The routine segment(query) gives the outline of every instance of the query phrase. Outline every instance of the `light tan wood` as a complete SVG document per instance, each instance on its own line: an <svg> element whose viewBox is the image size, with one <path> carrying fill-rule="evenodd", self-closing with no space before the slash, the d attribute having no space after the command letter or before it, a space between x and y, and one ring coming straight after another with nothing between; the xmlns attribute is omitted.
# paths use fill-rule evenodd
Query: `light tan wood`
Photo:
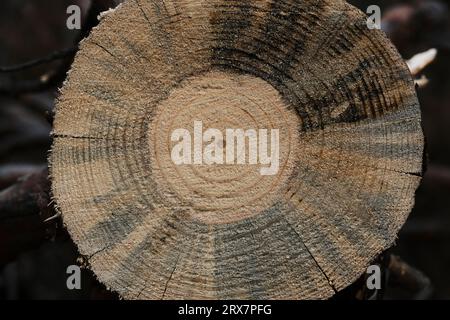
<svg viewBox="0 0 450 320"><path fill-rule="evenodd" d="M406 65L382 32L367 29L365 15L341 0L228 1L220 0L130 0L104 17L98 28L83 42L58 102L53 135L54 143L50 158L54 197L69 232L100 281L127 299L326 299L354 282L376 256L393 244L412 207L422 168L423 140L420 111L413 82ZM256 165L174 165L170 158L171 134L176 128L191 128L195 120L202 120L205 128L280 129L280 170L273 176L261 176Z"/></svg>

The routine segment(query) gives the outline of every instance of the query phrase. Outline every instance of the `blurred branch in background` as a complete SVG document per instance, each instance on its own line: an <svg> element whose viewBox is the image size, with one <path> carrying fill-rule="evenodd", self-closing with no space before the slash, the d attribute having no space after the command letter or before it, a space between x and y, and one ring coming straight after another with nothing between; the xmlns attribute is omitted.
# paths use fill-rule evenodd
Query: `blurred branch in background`
<svg viewBox="0 0 450 320"><path fill-rule="evenodd" d="M0 45L0 120L0 238L0 297L12 299L23 298L118 298L114 294L107 291L95 278L89 270L83 270L83 289L79 292L71 292L65 287L66 267L77 263L78 254L76 248L64 228L51 203L50 186L46 166L47 154L51 144L50 134L54 103L58 88L62 85L78 48L78 44L98 23L97 17L102 12L116 5L116 1L108 0L90 0L60 1L43 0L38 3L32 1L3 1L0 5L0 14L5 16L0 21L0 32L6 41ZM81 30L70 31L66 27L66 7L75 3L82 8L83 21ZM24 22L17 26L17 21Z"/></svg>
<svg viewBox="0 0 450 320"><path fill-rule="evenodd" d="M408 264L399 257L395 255L390 255L388 267L388 272L389 282L391 286L403 288L413 293L412 299L419 300L429 299L432 294L432 286L429 278L420 271L413 267Z"/></svg>
<svg viewBox="0 0 450 320"><path fill-rule="evenodd" d="M75 47L64 49L60 49L50 53L48 55L25 62L17 65L0 67L0 73L10 73L24 71L24 70L61 60L63 61L56 70L50 70L37 78L29 80L30 79L18 80L13 78L5 80L0 86L0 94L15 95L42 91L60 86L66 77L66 75L73 61L73 58L78 48L78 43L84 38L89 35L90 31L98 24L98 17L100 13L114 7L117 3L113 0L97 0L90 2L83 25L75 39Z"/></svg>
<svg viewBox="0 0 450 320"><path fill-rule="evenodd" d="M412 50L418 51L426 49L431 47L446 51L450 50L450 32L448 28L449 17L448 14L448 5L444 1L432 0L412 0L408 1L389 1L390 5L383 11L382 28L400 51L409 55Z"/></svg>
<svg viewBox="0 0 450 320"><path fill-rule="evenodd" d="M19 179L18 182L0 192L0 242L3 244L0 247L0 265L4 265L7 262L17 257L17 255L30 249L38 247L49 235L49 230L50 224L46 225L45 220L53 214L53 209L50 204L50 184L48 180L48 172L46 168L40 167L33 172Z"/></svg>
<svg viewBox="0 0 450 320"><path fill-rule="evenodd" d="M435 59L437 55L437 49L430 49L422 53L417 54L407 61L407 64L410 70L413 77L415 77L415 84L420 88L425 87L429 82L429 81L424 74L420 78L416 78L425 68L432 63Z"/></svg>

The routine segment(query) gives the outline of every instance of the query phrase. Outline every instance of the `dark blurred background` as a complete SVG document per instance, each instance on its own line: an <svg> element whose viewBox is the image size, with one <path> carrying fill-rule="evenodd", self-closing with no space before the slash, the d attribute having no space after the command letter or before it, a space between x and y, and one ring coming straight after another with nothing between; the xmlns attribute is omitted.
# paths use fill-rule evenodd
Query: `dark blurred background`
<svg viewBox="0 0 450 320"><path fill-rule="evenodd" d="M106 0L0 0L0 67L13 66L57 52L59 57L48 63L14 72L0 72L0 194L28 174L45 167L51 143L50 137L52 112L55 98L73 58L72 52L81 38L88 34L95 22L98 12L122 1ZM423 125L427 140L427 169L422 184L417 193L416 205L408 221L400 233L398 241L392 252L399 256L410 265L422 271L431 281L434 290L429 299L450 299L450 83L450 26L449 5L446 1L432 0L384 1L380 0L362 1L348 1L365 12L369 5L377 4L382 8L383 28L405 59L431 48L438 48L438 58L423 72L431 82L425 87L418 90L423 116ZM22 251L4 260L1 255L8 248L2 248L2 231L0 227L0 299L100 299L117 298L98 283L89 271L83 270L82 290L67 290L66 283L67 276L66 271L67 266L80 262L75 247L65 232L53 232L48 241L42 241L41 237L24 245ZM82 30L70 30L66 29L67 7L72 4L78 4L82 10ZM397 288L386 288L384 299L413 299L416 294Z"/></svg>

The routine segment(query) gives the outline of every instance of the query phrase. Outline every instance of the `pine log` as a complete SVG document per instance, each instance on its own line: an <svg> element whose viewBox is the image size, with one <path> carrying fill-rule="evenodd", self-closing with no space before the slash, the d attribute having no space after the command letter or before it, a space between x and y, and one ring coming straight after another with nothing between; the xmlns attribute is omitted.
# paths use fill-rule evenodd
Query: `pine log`
<svg viewBox="0 0 450 320"><path fill-rule="evenodd" d="M100 281L128 299L326 299L350 285L364 273L370 262L394 242L414 203L414 194L421 179L424 142L420 110L412 78L406 64L381 30L369 30L363 13L342 0L263 0L259 1L189 0L130 0L103 17L100 24L82 44L57 105L53 136L54 144L50 158L53 195L69 232ZM259 165L175 165L171 158L171 134L178 128L192 129L195 120L202 121L205 128L279 129L280 166L276 175L261 175Z"/></svg>

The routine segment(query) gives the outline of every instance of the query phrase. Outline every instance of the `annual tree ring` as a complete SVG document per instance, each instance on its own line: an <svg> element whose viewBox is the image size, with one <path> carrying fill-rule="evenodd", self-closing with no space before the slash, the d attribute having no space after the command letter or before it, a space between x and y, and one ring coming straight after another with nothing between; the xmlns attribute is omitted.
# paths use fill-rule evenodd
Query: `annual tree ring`
<svg viewBox="0 0 450 320"><path fill-rule="evenodd" d="M294 168L299 136L299 118L293 110L288 110L277 91L269 84L263 80L252 76L214 71L184 81L181 86L173 91L168 99L159 104L150 128L149 141L152 152L152 169L159 188L164 194L173 195L166 198L174 201L168 206L179 206L181 202L192 208L191 217L207 224L217 224L239 221L259 213L269 208L287 192L287 182ZM217 143L221 145L217 150L222 150L222 154L218 162L211 165L206 163L194 164L192 153L189 165L176 165L171 158L174 143L170 139L175 130L185 129L189 131L189 152L194 153L194 123L199 121L202 125L200 140L207 130L214 129L220 131L222 140L202 142L200 152L202 157L208 144ZM279 145L273 147L278 148L279 158L271 174L261 175L260 168L271 166L258 163L248 163L252 152L256 159L260 151L269 154L274 150L270 143L272 130L279 130ZM250 145L248 134L244 136L245 142L244 146L245 160L243 164L237 164L237 138L229 141L226 134L228 129L236 133L257 133L252 139L257 145ZM232 145L235 152L232 162L227 163L226 152ZM263 151L259 146L260 139L267 141L267 151Z"/></svg>

